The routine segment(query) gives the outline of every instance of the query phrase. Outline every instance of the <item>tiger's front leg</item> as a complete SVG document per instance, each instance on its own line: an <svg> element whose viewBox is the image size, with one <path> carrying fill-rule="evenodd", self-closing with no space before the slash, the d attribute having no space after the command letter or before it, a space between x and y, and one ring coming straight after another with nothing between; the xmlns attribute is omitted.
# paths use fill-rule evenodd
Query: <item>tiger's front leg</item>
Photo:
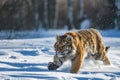
<svg viewBox="0 0 120 80"><path fill-rule="evenodd" d="M72 63L71 71L69 72L73 73L77 73L81 67L83 62L84 56L83 58L82 54L81 54L77 55L77 56L72 62Z"/></svg>
<svg viewBox="0 0 120 80"><path fill-rule="evenodd" d="M48 69L51 70L55 70L60 67L63 63L64 62L64 58L63 57L59 57L56 55L55 54L53 61L54 62L49 62L48 65Z"/></svg>

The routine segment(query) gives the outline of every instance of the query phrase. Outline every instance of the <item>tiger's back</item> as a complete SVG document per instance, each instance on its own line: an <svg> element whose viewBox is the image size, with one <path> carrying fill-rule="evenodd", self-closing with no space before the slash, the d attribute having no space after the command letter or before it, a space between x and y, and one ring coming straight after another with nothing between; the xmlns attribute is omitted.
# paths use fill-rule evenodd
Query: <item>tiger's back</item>
<svg viewBox="0 0 120 80"><path fill-rule="evenodd" d="M100 54L98 53L102 50L103 52L105 50L101 35L100 34L96 29L89 29L85 30L81 30L77 32L78 35L83 44L79 43L82 45L83 45L84 48L87 54L93 54L91 55ZM100 56L99 55L99 57L100 57Z"/></svg>

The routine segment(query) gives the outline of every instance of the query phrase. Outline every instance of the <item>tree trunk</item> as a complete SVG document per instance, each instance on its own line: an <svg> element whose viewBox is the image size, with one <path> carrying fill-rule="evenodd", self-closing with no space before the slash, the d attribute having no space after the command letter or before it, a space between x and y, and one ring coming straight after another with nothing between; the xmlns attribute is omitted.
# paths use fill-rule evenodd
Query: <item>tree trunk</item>
<svg viewBox="0 0 120 80"><path fill-rule="evenodd" d="M119 3L120 5L120 0L116 0L116 4L117 10L116 9L117 16L115 20L116 28L120 30L120 8Z"/></svg>
<svg viewBox="0 0 120 80"><path fill-rule="evenodd" d="M80 18L83 18L84 12L84 0L80 0Z"/></svg>
<svg viewBox="0 0 120 80"><path fill-rule="evenodd" d="M37 29L39 25L39 10L38 12L39 8L38 9L39 5L39 0L33 0L33 11L34 21L35 19L34 24Z"/></svg>
<svg viewBox="0 0 120 80"><path fill-rule="evenodd" d="M44 25L46 30L48 30L48 0L44 0Z"/></svg>
<svg viewBox="0 0 120 80"><path fill-rule="evenodd" d="M58 18L58 13L59 9L58 11L58 5L57 0L56 0L55 7L55 11L54 24L54 28L57 28Z"/></svg>
<svg viewBox="0 0 120 80"><path fill-rule="evenodd" d="M73 1L74 0L68 0L68 28L69 30L73 28L73 3L72 5Z"/></svg>

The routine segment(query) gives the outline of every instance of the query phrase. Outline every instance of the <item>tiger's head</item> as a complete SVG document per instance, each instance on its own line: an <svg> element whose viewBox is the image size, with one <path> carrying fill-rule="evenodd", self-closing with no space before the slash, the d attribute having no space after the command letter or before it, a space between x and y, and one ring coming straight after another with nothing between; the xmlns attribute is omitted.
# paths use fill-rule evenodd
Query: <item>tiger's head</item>
<svg viewBox="0 0 120 80"><path fill-rule="evenodd" d="M64 35L60 35L56 37L56 44L55 42L54 46L56 53L56 55L59 57L64 57L68 55L74 55L76 50L76 48L74 44L74 39L71 35L65 34Z"/></svg>

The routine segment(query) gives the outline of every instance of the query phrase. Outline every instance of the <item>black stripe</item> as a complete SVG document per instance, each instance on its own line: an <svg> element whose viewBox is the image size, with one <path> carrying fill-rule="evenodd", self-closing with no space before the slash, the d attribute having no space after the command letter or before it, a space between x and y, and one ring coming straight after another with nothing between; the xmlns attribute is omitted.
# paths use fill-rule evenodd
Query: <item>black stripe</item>
<svg viewBox="0 0 120 80"><path fill-rule="evenodd" d="M64 64L63 63L60 57L59 61L61 64L60 65Z"/></svg>

